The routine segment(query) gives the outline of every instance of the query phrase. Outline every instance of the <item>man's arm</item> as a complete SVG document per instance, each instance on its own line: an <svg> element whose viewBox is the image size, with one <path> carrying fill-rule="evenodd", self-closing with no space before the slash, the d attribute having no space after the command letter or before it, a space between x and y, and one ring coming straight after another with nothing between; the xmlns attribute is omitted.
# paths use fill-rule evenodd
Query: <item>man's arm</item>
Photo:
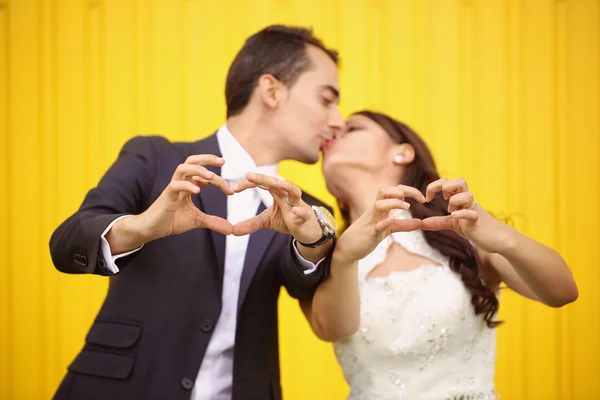
<svg viewBox="0 0 600 400"><path fill-rule="evenodd" d="M334 238L321 246L310 250L317 250L322 254L317 262L313 262L305 257L299 250L300 246L292 236L281 259L280 267L283 283L291 297L301 300L309 300L313 297L318 285L326 279L330 271L331 259L337 238Z"/></svg>
<svg viewBox="0 0 600 400"><path fill-rule="evenodd" d="M230 196L234 192L227 182L207 169L206 165L221 167L225 161L213 155L192 155L176 167L171 179L157 199L151 203L151 190L156 178L156 158L161 151L156 151L153 143L161 139L136 138L126 144L117 160L94 190L90 191L80 210L60 226L53 235L50 242L52 257L57 269L69 273L94 273L104 275L119 269L115 266L107 268L104 254L108 254L107 242L112 256L137 249L145 243L167 236L181 233L197 228L207 228L225 234L233 233L233 226L222 218L205 214L192 203L191 196L199 194L201 186L214 185ZM128 213L134 216L120 219L108 230L109 224Z"/></svg>
<svg viewBox="0 0 600 400"><path fill-rule="evenodd" d="M90 273L102 275L112 274L102 253L101 236L109 225L118 218L130 214L138 214L142 212L149 195L154 178L154 152L151 138L136 137L127 142L122 149L117 159L103 177L97 187L89 191L79 210L60 225L51 236L50 243L51 256L56 269L66 273Z"/></svg>

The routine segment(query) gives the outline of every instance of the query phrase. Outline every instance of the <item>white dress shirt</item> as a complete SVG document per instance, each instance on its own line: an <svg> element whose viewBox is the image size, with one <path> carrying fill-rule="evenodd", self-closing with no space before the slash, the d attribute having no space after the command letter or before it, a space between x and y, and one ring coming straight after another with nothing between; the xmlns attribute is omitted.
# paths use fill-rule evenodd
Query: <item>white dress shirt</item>
<svg viewBox="0 0 600 400"><path fill-rule="evenodd" d="M237 310L240 282L250 235L242 236L227 235L226 240L221 312L200 367L191 396L191 400L231 400L231 395L233 372L233 359L237 318ZM221 169L221 176L231 184L245 178L247 172L254 172L278 177L278 164L258 167L252 158L230 132L225 124L217 131L217 138L222 157L227 161ZM267 191L254 188L227 197L227 220L234 224L255 216L261 202L268 208L273 204L273 198ZM102 234L101 247L106 267L114 273L118 273L119 269L116 265L116 260L137 251L143 247L118 255L112 255L108 242L104 237L118 219L127 217L123 216L114 220ZM301 256L294 245L296 256L305 269L304 274L310 274L316 271L322 260L315 265Z"/></svg>

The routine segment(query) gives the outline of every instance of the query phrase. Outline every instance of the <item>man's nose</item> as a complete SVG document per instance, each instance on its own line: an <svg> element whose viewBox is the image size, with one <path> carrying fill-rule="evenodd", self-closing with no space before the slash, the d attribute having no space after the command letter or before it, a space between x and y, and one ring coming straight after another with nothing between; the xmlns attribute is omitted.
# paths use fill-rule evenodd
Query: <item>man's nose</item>
<svg viewBox="0 0 600 400"><path fill-rule="evenodd" d="M343 131L345 125L343 117L339 109L337 107L333 113L332 113L329 124L330 128L334 131L334 135L338 136L339 132Z"/></svg>

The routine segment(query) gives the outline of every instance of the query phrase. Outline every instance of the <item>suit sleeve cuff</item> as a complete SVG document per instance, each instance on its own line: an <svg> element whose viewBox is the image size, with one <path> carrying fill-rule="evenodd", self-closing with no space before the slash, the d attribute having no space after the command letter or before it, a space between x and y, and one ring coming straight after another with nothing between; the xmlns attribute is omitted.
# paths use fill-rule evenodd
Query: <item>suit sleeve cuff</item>
<svg viewBox="0 0 600 400"><path fill-rule="evenodd" d="M297 243L296 239L293 239L293 246L295 256L298 261L300 265L304 270L303 272L306 276L314 273L318 271L319 267L325 259L325 257L320 260L315 264L312 262L305 259L298 251L296 243Z"/></svg>
<svg viewBox="0 0 600 400"><path fill-rule="evenodd" d="M114 274L116 274L120 271L115 262L120 258L125 257L134 253L140 250L144 246L142 245L136 249L123 253L117 255L113 255L111 251L109 243L105 237L112 227L117 221L131 215L124 215L117 218L110 223L104 231L101 236L101 254L105 261L104 266L105 268Z"/></svg>

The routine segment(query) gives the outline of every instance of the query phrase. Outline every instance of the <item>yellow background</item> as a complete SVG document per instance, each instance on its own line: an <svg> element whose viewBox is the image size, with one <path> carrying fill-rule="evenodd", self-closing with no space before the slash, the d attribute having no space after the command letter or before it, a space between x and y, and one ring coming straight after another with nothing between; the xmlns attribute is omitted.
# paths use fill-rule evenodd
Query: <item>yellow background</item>
<svg viewBox="0 0 600 400"><path fill-rule="evenodd" d="M560 310L550 309L505 292L501 299L501 318L508 322L498 329L497 385L503 399L597 399L600 371L600 190L600 2L596 0L259 0L0 0L0 337L0 399L49 399L79 348L107 290L105 277L63 275L52 267L47 244L52 231L79 206L87 190L95 185L127 139L138 134L161 134L176 140L197 140L217 130L224 118L224 82L228 66L246 36L272 22L310 25L331 46L341 50L342 109L345 114L366 107L383 110L417 128L432 148L444 177L466 177L480 203L493 212L514 216L517 228L560 251L573 269L580 289L580 300ZM285 293L280 300L283 388L287 399L342 399L348 391L329 344L317 342L297 308ZM282 174L331 204L318 165L305 167L289 161L282 166Z"/></svg>

